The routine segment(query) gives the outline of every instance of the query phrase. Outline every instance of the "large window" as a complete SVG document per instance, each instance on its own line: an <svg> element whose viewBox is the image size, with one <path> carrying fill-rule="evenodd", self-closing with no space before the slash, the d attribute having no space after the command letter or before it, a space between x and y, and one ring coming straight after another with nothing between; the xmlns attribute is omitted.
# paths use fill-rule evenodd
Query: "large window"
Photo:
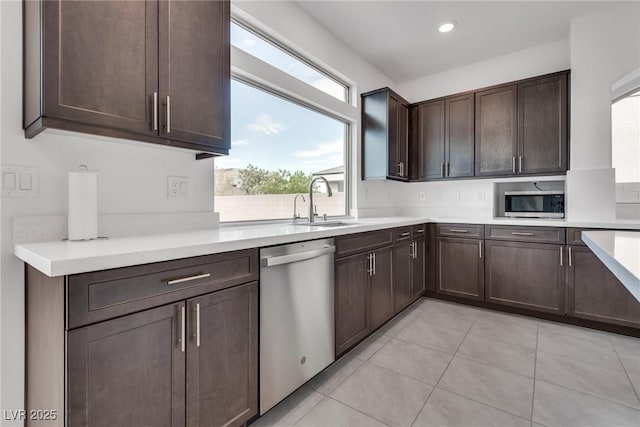
<svg viewBox="0 0 640 427"><path fill-rule="evenodd" d="M291 218L293 214L294 199L297 194L305 194L305 201L298 197L297 207L301 217L307 217L309 208L307 196L309 183L314 176L326 177L334 195L328 198L325 185L317 185L314 200L319 215L325 214L332 216L345 215L348 207L345 168L348 143L348 124L342 121L306 107L298 103L237 80L231 80L231 155L215 159L215 210L220 213L221 222Z"/></svg>
<svg viewBox="0 0 640 427"><path fill-rule="evenodd" d="M617 213L619 218L640 219L640 90L635 90L613 103L612 108L612 162L615 169Z"/></svg>
<svg viewBox="0 0 640 427"><path fill-rule="evenodd" d="M309 61L305 61L291 53L283 47L272 42L236 22L231 22L231 44L236 47L294 77L342 101L348 102L349 90L348 86L336 78L312 65Z"/></svg>

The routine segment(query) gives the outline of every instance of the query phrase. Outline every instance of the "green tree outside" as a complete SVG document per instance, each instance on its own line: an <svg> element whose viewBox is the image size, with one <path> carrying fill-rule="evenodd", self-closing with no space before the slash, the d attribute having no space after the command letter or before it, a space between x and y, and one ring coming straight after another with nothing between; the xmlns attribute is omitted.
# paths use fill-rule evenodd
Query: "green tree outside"
<svg viewBox="0 0 640 427"><path fill-rule="evenodd" d="M239 172L239 187L246 195L269 194L289 194L304 193L308 191L308 185L312 178L312 174L306 174L302 171L296 171L292 173L286 170L270 171L261 169L249 164L247 167Z"/></svg>

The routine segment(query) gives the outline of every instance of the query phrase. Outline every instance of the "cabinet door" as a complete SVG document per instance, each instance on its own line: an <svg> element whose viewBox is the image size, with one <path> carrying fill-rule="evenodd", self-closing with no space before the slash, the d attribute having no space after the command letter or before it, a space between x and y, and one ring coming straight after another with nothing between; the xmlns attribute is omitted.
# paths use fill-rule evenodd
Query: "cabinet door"
<svg viewBox="0 0 640 427"><path fill-rule="evenodd" d="M391 256L391 248L384 248L375 251L373 274L369 278L370 283L369 310L369 330L372 331L376 329L392 317L394 313L392 279Z"/></svg>
<svg viewBox="0 0 640 427"><path fill-rule="evenodd" d="M515 158L517 154L517 85L508 85L475 93L475 176L494 176L515 174Z"/></svg>
<svg viewBox="0 0 640 427"><path fill-rule="evenodd" d="M387 147L388 153L388 176L400 178L400 160L401 162L398 136L399 128L400 102L390 94L387 94L387 98L388 122L387 121L388 133Z"/></svg>
<svg viewBox="0 0 640 427"><path fill-rule="evenodd" d="M193 427L206 425L215 426L241 425L258 413L258 404L258 284L255 282L226 290L213 293L188 301L189 325L187 372L187 425Z"/></svg>
<svg viewBox="0 0 640 427"><path fill-rule="evenodd" d="M602 262L593 254L589 248L581 246L569 246L570 253L568 270L567 313L572 316L609 323L640 328L640 303L628 291L624 286Z"/></svg>
<svg viewBox="0 0 640 427"><path fill-rule="evenodd" d="M474 176L474 94L459 96L446 99L446 144L445 148L446 158L446 177L465 177Z"/></svg>
<svg viewBox="0 0 640 427"><path fill-rule="evenodd" d="M145 134L158 134L153 128L153 93L158 90L158 1L44 1L43 5L44 23L43 57L45 70L43 107L45 116L109 128Z"/></svg>
<svg viewBox="0 0 640 427"><path fill-rule="evenodd" d="M161 122L160 134L168 138L198 144L207 147L229 148L229 109L230 91L229 32L230 18L228 1L172 1L159 1L159 75L161 103L160 116Z"/></svg>
<svg viewBox="0 0 640 427"><path fill-rule="evenodd" d="M340 259L335 261L335 323L336 357L352 347L369 334L368 321L368 278L369 260L367 255L356 255Z"/></svg>
<svg viewBox="0 0 640 427"><path fill-rule="evenodd" d="M436 179L444 177L445 147L445 102L444 100L426 103L419 106L418 148L419 164L419 179Z"/></svg>
<svg viewBox="0 0 640 427"><path fill-rule="evenodd" d="M408 106L402 103L398 103L398 128L397 136L398 158L401 165L401 172L400 176L405 179L409 179L409 157L408 134L409 127L408 120L409 111Z"/></svg>
<svg viewBox="0 0 640 427"><path fill-rule="evenodd" d="M518 173L542 173L565 172L567 167L567 74L561 75L524 82L518 85Z"/></svg>
<svg viewBox="0 0 640 427"><path fill-rule="evenodd" d="M486 275L485 279L486 293L486 301L506 305L559 314L564 314L565 280L565 273L566 255L561 245L515 242L509 242L486 240Z"/></svg>
<svg viewBox="0 0 640 427"><path fill-rule="evenodd" d="M184 326L181 313L185 305L181 303L153 309L70 331L68 335L67 389L69 426L111 427L116 426L185 426L185 353L182 349L181 337Z"/></svg>
<svg viewBox="0 0 640 427"><path fill-rule="evenodd" d="M415 254L411 262L412 278L412 301L420 297L424 293L425 289L426 273L425 275L426 257L426 240L418 240L414 242Z"/></svg>
<svg viewBox="0 0 640 427"><path fill-rule="evenodd" d="M482 247L482 240L451 238L436 238L437 251L436 258L437 265L436 292L472 299L484 300L484 264L481 257Z"/></svg>
<svg viewBox="0 0 640 427"><path fill-rule="evenodd" d="M412 271L412 243L406 243L392 247L392 253L393 295L395 314L403 309L411 302L412 296L411 269Z"/></svg>

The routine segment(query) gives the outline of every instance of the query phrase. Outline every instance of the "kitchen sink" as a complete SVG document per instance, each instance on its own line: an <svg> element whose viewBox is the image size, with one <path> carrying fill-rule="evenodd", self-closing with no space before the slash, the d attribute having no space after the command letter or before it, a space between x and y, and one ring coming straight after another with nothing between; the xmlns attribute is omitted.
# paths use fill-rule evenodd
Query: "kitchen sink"
<svg viewBox="0 0 640 427"><path fill-rule="evenodd" d="M322 221L310 222L306 221L293 223L293 225L303 226L320 227L329 227L348 226L359 225L354 222L334 221L326 221L320 220Z"/></svg>

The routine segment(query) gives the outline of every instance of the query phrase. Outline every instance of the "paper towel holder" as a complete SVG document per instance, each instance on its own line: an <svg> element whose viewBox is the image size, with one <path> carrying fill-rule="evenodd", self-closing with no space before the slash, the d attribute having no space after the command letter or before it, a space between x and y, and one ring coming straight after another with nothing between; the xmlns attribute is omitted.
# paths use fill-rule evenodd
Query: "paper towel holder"
<svg viewBox="0 0 640 427"><path fill-rule="evenodd" d="M95 236L97 237L85 238L81 238L71 239L67 237L67 238L62 239L62 241L77 242L86 242L96 240L103 240L108 239L108 237L100 236ZM87 173L87 175L90 171L87 165L85 164L81 164L78 166L78 170L80 174ZM97 225L96 223L96 227L97 229ZM97 212L96 215L97 216Z"/></svg>

